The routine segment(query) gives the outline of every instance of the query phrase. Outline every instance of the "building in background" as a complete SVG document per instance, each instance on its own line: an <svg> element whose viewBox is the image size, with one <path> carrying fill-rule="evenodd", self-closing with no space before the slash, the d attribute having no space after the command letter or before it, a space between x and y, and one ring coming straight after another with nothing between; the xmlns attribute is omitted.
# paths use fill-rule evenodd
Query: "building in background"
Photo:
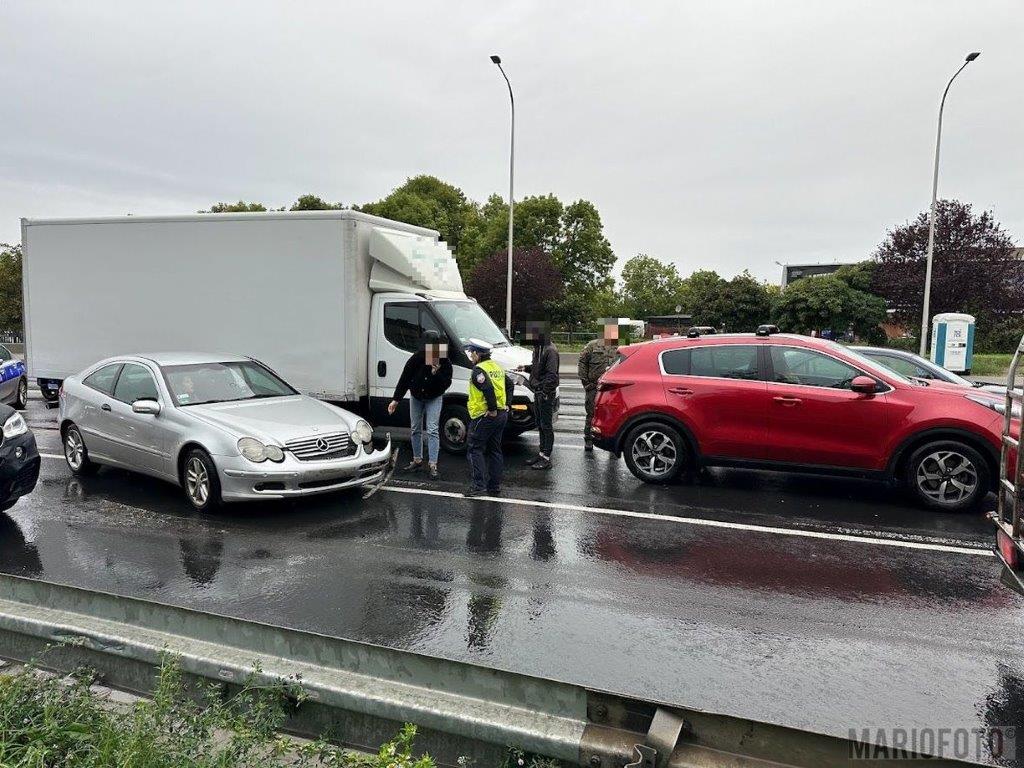
<svg viewBox="0 0 1024 768"><path fill-rule="evenodd" d="M782 271L781 285L783 289L793 282L800 279L831 274L840 268L856 262L833 262L831 263L787 264L780 264Z"/></svg>

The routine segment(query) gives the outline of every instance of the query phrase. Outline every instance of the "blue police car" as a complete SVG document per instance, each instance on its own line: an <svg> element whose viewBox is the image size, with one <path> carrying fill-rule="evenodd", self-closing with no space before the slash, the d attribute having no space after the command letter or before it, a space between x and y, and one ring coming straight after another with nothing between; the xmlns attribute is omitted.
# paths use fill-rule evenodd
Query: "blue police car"
<svg viewBox="0 0 1024 768"><path fill-rule="evenodd" d="M0 402L12 405L15 409L22 410L27 406L28 398L28 378L26 366L22 361L14 359L12 355L5 345L0 344Z"/></svg>

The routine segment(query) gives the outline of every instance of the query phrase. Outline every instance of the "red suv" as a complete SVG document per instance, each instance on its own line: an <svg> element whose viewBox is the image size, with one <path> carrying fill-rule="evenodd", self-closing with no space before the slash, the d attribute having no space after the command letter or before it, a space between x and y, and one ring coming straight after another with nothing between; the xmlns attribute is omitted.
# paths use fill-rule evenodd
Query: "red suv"
<svg viewBox="0 0 1024 768"><path fill-rule="evenodd" d="M902 482L927 506L949 512L975 507L996 484L1005 399L982 392L934 382L925 384L906 379L842 345L820 339L758 330L758 334L719 335L654 341L621 348L619 359L599 381L593 427L596 445L623 457L633 475L647 483L666 483L687 469L713 464L843 474Z"/></svg>

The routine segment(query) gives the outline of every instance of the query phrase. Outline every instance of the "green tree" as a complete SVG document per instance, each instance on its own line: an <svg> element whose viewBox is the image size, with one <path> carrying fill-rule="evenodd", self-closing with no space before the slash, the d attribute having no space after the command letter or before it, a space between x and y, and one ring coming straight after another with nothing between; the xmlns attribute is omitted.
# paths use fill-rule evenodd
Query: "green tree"
<svg viewBox="0 0 1024 768"><path fill-rule="evenodd" d="M640 254L628 260L622 269L622 285L619 293L622 309L629 317L640 318L673 313L678 300L682 282L674 265L664 263L651 256Z"/></svg>
<svg viewBox="0 0 1024 768"><path fill-rule="evenodd" d="M693 324L719 327L722 323L722 318L719 313L721 305L720 296L726 281L716 272L712 270L697 270L681 282L678 304L682 307L683 313L691 315L693 319Z"/></svg>
<svg viewBox="0 0 1024 768"><path fill-rule="evenodd" d="M595 206L587 200L578 200L565 207L561 215L559 239L553 253L556 264L566 280L566 291L592 298L597 291L611 285L610 273L615 264L615 256L608 239L604 236L601 218Z"/></svg>
<svg viewBox="0 0 1024 768"><path fill-rule="evenodd" d="M565 282L565 293L560 301L552 304L553 321L562 326L578 326L594 320L592 304L598 291L612 289L614 282L610 274L616 260L610 244L604 236L602 222L595 206L587 200L578 200L566 206L553 194L525 197L515 205L515 246L527 249L539 248L551 255ZM508 203L498 195L492 195L481 209L483 226L477 245L479 259L508 248Z"/></svg>
<svg viewBox="0 0 1024 768"><path fill-rule="evenodd" d="M198 211L201 213L224 213L247 212L264 212L268 210L262 203L254 202L245 202L241 200L235 203L224 203L222 202L212 205L209 211Z"/></svg>
<svg viewBox="0 0 1024 768"><path fill-rule="evenodd" d="M759 325L769 322L773 306L771 295L766 285L752 276L747 270L729 280L716 283L717 295L710 298L712 313L723 328L730 332L753 332Z"/></svg>
<svg viewBox="0 0 1024 768"><path fill-rule="evenodd" d="M318 196L311 194L306 194L299 197L295 203L288 210L292 211L329 210L338 210L346 208L342 203L328 203Z"/></svg>
<svg viewBox="0 0 1024 768"><path fill-rule="evenodd" d="M474 267L494 251L481 246L482 231L484 227L479 207L476 203L468 199L461 189L430 175L419 175L409 179L381 200L354 207L358 211L414 225L437 230L444 241L454 249L464 280L468 279Z"/></svg>
<svg viewBox="0 0 1024 768"><path fill-rule="evenodd" d="M774 319L783 331L799 333L828 329L841 333L852 325L855 334L873 341L878 340L879 326L887 317L885 301L878 296L852 288L847 282L833 274L802 279L790 284L782 293L776 305Z"/></svg>
<svg viewBox="0 0 1024 768"><path fill-rule="evenodd" d="M516 202L514 214L514 244L516 248L532 249L538 248L552 255L561 242L561 223L564 207L557 197L549 195L527 197ZM483 230L479 246L487 255L507 249L508 237L508 203L498 195L492 194L482 208Z"/></svg>
<svg viewBox="0 0 1024 768"><path fill-rule="evenodd" d="M22 274L22 251L20 243L12 245L0 243L0 330L22 331L23 325Z"/></svg>

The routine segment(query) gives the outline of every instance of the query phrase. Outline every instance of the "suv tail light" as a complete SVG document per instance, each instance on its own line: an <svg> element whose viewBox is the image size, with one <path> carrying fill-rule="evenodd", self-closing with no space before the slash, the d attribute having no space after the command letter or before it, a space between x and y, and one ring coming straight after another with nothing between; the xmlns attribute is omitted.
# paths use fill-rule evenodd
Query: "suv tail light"
<svg viewBox="0 0 1024 768"><path fill-rule="evenodd" d="M1001 555L1011 569L1017 570L1020 565L1020 554L1016 545L1009 535L1008 536L1004 530L1000 529L997 532L997 543L999 551Z"/></svg>
<svg viewBox="0 0 1024 768"><path fill-rule="evenodd" d="M633 382L609 381L599 380L597 387L597 392L603 392L612 391L633 385Z"/></svg>

